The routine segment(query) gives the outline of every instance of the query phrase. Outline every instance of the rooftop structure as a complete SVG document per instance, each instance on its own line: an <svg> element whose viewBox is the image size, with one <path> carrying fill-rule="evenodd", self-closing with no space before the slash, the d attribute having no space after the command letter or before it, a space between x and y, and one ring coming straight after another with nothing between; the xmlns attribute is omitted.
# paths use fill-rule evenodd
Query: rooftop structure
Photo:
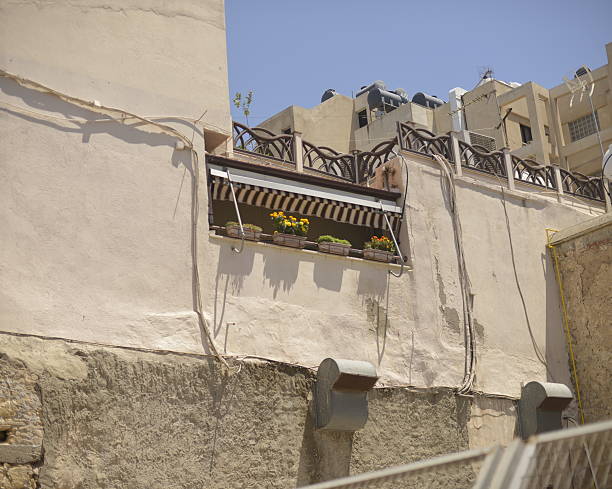
<svg viewBox="0 0 612 489"><path fill-rule="evenodd" d="M453 130L460 140L478 146L480 150L490 151L507 147L515 157L546 165L551 164L592 176L601 171L602 156L612 141L612 77L611 73L612 43L606 46L608 64L593 70L582 68L575 70L566 81L551 89L547 89L533 82L509 83L495 79L488 70L474 89L466 90L458 87L448 91L448 103L436 96L418 92L411 99L403 89L389 90L381 80L362 87L353 99L329 90L321 103L310 110L293 105L266 120L259 126L277 133L301 132L305 139L317 145L330 147L341 153L370 150L380 142L393 136L397 122L409 122L436 135L444 135Z"/></svg>

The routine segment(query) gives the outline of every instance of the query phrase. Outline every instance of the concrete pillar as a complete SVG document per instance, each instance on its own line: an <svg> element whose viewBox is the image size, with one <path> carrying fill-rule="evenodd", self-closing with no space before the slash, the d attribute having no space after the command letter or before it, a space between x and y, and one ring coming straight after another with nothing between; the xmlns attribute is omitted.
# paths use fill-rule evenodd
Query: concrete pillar
<svg viewBox="0 0 612 489"><path fill-rule="evenodd" d="M304 172L303 163L303 154L302 133L294 130L293 135L293 142L294 160L296 167L296 171L300 172Z"/></svg>
<svg viewBox="0 0 612 489"><path fill-rule="evenodd" d="M462 100L461 98L467 91L460 87L456 87L449 91L449 102L451 118L451 126L453 131L458 132L466 129L464 122L463 107Z"/></svg>
<svg viewBox="0 0 612 489"><path fill-rule="evenodd" d="M513 172L513 167L509 148L505 147L506 148L502 148L503 155L507 176L508 183L508 187L510 190L514 190L515 186Z"/></svg>
<svg viewBox="0 0 612 489"><path fill-rule="evenodd" d="M454 131L450 131L450 138L451 154L454 161L455 167L456 176L461 176L462 174L461 156L460 149L458 144L459 140L456 133Z"/></svg>
<svg viewBox="0 0 612 489"><path fill-rule="evenodd" d="M532 143L534 147L536 155L536 161L541 164L549 164L550 161L546 147L547 140L544 131L544 119L542 111L538 106L538 102L539 94L537 94L535 89L532 84L527 91L526 98L528 112L528 116L530 121L533 140Z"/></svg>
<svg viewBox="0 0 612 489"><path fill-rule="evenodd" d="M562 180L560 169L561 168L557 165L552 165L554 170L554 176L558 199L559 202L562 202L564 193L563 189Z"/></svg>

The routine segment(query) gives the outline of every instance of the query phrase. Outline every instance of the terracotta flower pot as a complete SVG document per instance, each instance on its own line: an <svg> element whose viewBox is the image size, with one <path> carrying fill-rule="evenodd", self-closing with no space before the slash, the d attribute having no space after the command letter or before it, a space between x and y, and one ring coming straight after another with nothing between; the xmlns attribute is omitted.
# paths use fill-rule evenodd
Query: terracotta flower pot
<svg viewBox="0 0 612 489"><path fill-rule="evenodd" d="M366 259L383 262L388 263L393 260L394 254L390 251L368 248L363 250L364 258Z"/></svg>
<svg viewBox="0 0 612 489"><path fill-rule="evenodd" d="M306 241L306 236L300 236L291 234L287 234L275 232L273 238L274 243L284 246L295 248L303 248Z"/></svg>
<svg viewBox="0 0 612 489"><path fill-rule="evenodd" d="M244 232L244 236L246 240L255 241L259 241L261 236L261 231L257 231L253 229L249 228L243 227ZM226 227L226 231L227 235L231 237L240 239L240 225L231 225Z"/></svg>
<svg viewBox="0 0 612 489"><path fill-rule="evenodd" d="M318 249L323 252L333 254L344 256L348 256L351 247L352 246L348 244L329 242L319 242L318 245Z"/></svg>

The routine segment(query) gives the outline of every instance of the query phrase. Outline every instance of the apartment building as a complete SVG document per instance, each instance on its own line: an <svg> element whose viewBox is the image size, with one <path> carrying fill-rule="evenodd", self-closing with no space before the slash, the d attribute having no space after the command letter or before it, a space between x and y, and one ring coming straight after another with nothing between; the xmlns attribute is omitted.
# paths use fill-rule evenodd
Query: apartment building
<svg viewBox="0 0 612 489"><path fill-rule="evenodd" d="M492 151L507 147L517 157L546 165L552 164L588 175L597 175L601 170L602 156L612 142L612 80L610 74L612 42L605 47L608 59L608 64L593 70L583 67L576 67L565 81L548 90L534 82L520 83L495 80L490 72L485 73L475 89L467 90L458 87L448 91L448 102L420 91L410 98L403 89L389 90L381 80L361 88L353 99L329 90L325 92L320 104L310 109L292 106L265 120L260 126L275 132L300 132L305 140L321 146L328 146L341 153L370 150L395 134L397 122L409 122L438 136L454 130L463 141L477 145L484 151ZM560 81L564 75L560 66Z"/></svg>
<svg viewBox="0 0 612 489"><path fill-rule="evenodd" d="M276 119L278 130L247 128L230 120L223 1L104 0L100 5L82 1L0 3L0 230L0 486L4 488L289 488L449 453L510 443L519 433L518 407L524 384L553 382L566 395L558 403L575 412L554 269L547 248L546 228L562 229L603 214L610 205L599 182L533 167L503 151L480 157L478 148L454 134L431 136L441 101L424 95L409 102L405 92L373 84L353 99L334 94L314 110L293 108ZM452 487L470 487L479 468L467 463L439 477ZM347 115L346 124L316 134L312 121L326 121L327 108ZM314 143L324 137L344 139L346 147ZM368 152L375 139L392 137L378 152ZM283 211L289 224L272 221ZM561 427L561 411L557 409L554 427ZM468 124L482 125L468 114Z"/></svg>

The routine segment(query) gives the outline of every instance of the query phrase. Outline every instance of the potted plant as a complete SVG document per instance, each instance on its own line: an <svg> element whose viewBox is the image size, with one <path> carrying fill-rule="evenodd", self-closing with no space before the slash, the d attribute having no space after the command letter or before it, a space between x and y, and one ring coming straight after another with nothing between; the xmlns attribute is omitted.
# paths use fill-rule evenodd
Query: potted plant
<svg viewBox="0 0 612 489"><path fill-rule="evenodd" d="M262 228L258 226L252 224L244 223L242 227L244 231L244 237L246 240L257 241L261 238ZM236 238L241 238L240 233L240 227L239 223L231 221L227 221L225 225L226 233L228 236Z"/></svg>
<svg viewBox="0 0 612 489"><path fill-rule="evenodd" d="M364 258L388 263L393 259L396 250L393 241L386 237L382 237L372 236L370 241L366 242L364 248Z"/></svg>
<svg viewBox="0 0 612 489"><path fill-rule="evenodd" d="M349 252L351 247L351 243L347 240L337 238L330 235L322 235L317 239L318 247L319 251L338 255L347 256Z"/></svg>
<svg viewBox="0 0 612 489"><path fill-rule="evenodd" d="M303 248L306 241L306 237L309 227L309 221L305 218L298 219L293 216L287 216L281 211L277 211L270 214L275 231L273 237L274 242L281 245L297 248Z"/></svg>

